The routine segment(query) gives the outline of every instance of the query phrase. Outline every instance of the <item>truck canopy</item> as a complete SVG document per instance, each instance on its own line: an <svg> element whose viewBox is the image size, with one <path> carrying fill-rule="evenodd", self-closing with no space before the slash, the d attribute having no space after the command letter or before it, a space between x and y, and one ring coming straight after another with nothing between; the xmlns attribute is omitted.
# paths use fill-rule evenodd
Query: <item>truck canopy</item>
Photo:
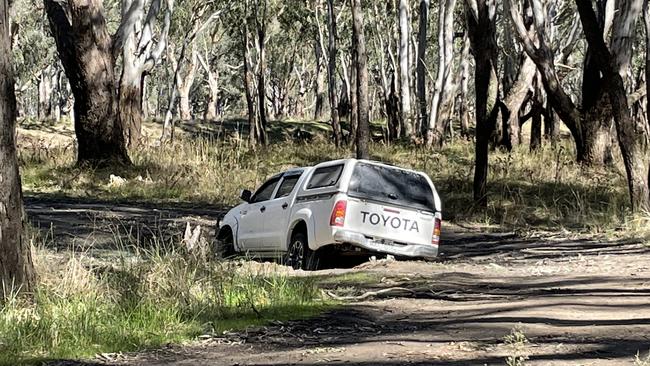
<svg viewBox="0 0 650 366"><path fill-rule="evenodd" d="M358 162L353 171L347 194L352 197L376 201L388 204L412 208L432 212L436 212L436 208L433 191L431 186L427 179L421 174L401 169L380 165L363 162Z"/></svg>

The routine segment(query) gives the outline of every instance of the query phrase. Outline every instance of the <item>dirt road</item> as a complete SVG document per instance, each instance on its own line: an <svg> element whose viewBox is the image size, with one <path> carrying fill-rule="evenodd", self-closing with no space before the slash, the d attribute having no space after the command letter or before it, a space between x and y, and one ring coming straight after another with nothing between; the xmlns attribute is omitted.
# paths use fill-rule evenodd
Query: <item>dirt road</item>
<svg viewBox="0 0 650 366"><path fill-rule="evenodd" d="M558 234L539 234L534 237L522 238L513 234L483 234L453 226L445 238L440 261L436 263L381 261L367 263L356 268L331 270L314 274L323 276L346 274L346 282L328 284L325 290L336 296L352 297L388 289L393 290L347 303L341 308L314 319L276 324L263 328L211 337L186 345L172 345L165 349L98 360L96 364L140 365L502 365L518 356L527 365L632 365L638 351L644 358L650 349L650 247L634 240L598 240L591 238L571 238ZM27 199L27 209L35 225L52 229L56 236L69 238L68 244L93 242L102 244L117 232L106 226L134 224L140 227L168 227L173 234L189 220L210 227L221 209L184 207L164 209L131 205L109 205L102 203L60 202L55 200Z"/></svg>

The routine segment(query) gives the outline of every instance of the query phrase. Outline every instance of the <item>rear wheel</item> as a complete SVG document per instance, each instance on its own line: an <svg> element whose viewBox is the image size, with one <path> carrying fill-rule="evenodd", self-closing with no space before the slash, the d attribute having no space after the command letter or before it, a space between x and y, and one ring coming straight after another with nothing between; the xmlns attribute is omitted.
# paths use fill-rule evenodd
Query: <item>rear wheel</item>
<svg viewBox="0 0 650 366"><path fill-rule="evenodd" d="M305 234L298 232L293 234L288 250L285 256L285 264L296 270L300 269L305 270L315 270L318 268L319 262L317 253L309 248L308 242Z"/></svg>
<svg viewBox="0 0 650 366"><path fill-rule="evenodd" d="M234 247L234 239L231 230L227 229L222 229L217 236L215 248L215 252L217 259L226 259L234 257L236 254Z"/></svg>

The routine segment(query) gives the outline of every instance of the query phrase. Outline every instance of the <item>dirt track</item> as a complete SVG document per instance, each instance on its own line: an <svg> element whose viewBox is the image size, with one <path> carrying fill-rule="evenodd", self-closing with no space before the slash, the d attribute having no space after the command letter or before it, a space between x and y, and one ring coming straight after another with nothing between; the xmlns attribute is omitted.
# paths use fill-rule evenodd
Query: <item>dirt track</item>
<svg viewBox="0 0 650 366"><path fill-rule="evenodd" d="M322 275L360 272L378 280L363 280L329 288L334 294L357 295L386 288L403 287L411 291L393 291L381 296L354 303L314 319L292 322L205 339L186 346L171 346L165 349L99 360L96 364L145 365L360 365L504 365L507 357L519 353L529 357L526 365L632 365L638 350L645 356L650 348L650 247L633 241L605 241L565 238L558 235L546 234L531 238L521 238L511 234L481 234L456 227L447 231L440 263L378 261L355 268L316 273ZM115 236L117 227L157 228L172 235L188 221L210 227L221 210L217 208L176 207L164 209L133 205L117 205L37 199L27 199L27 209L34 224L46 229L52 223L56 238L68 238L61 245L81 246L93 243L98 251ZM504 339L517 326L529 341L521 349L505 344Z"/></svg>

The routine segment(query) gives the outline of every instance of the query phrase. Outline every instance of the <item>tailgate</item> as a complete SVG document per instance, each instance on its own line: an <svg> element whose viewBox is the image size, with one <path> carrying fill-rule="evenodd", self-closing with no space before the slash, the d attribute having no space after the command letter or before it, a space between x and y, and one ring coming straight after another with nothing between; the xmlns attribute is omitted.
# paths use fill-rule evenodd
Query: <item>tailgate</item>
<svg viewBox="0 0 650 366"><path fill-rule="evenodd" d="M421 244L426 245L431 243L434 226L434 214L416 210L410 210L404 207L394 206L355 199L348 199L345 223L346 229L353 230L376 240L385 239L406 244Z"/></svg>

